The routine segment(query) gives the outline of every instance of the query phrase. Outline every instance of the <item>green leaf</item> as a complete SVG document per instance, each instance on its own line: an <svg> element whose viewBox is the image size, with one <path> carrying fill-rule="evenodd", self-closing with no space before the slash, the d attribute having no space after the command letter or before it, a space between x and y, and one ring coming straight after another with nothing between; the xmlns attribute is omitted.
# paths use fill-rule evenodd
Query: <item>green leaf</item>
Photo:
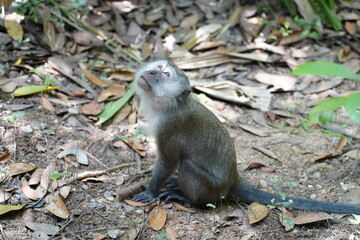
<svg viewBox="0 0 360 240"><path fill-rule="evenodd" d="M341 23L336 16L330 9L326 3L325 4L325 0L317 0L318 3L320 8L323 10L326 16L330 21L334 29L337 30L337 31L342 29L342 25Z"/></svg>
<svg viewBox="0 0 360 240"><path fill-rule="evenodd" d="M214 209L217 207L213 204L209 203L205 206L208 207L210 207Z"/></svg>
<svg viewBox="0 0 360 240"><path fill-rule="evenodd" d="M316 123L321 122L323 125L324 123L333 121L335 118L335 111L342 106L344 102L342 97L336 97L331 99L325 100L321 102L317 105L311 109L309 116L309 122L312 123Z"/></svg>
<svg viewBox="0 0 360 240"><path fill-rule="evenodd" d="M358 125L360 125L360 92L356 92L343 97L337 97L323 101L314 107L310 112L309 117L309 122L314 123L320 122L325 125L327 122L332 122L335 118L335 111L342 106L344 107L349 117L352 121Z"/></svg>
<svg viewBox="0 0 360 240"><path fill-rule="evenodd" d="M360 224L360 215L353 214L351 215L355 218L353 219L347 219L349 220L351 224L358 225Z"/></svg>
<svg viewBox="0 0 360 240"><path fill-rule="evenodd" d="M356 92L354 93L347 95L349 96L343 97L344 102L344 106L347 113L350 119L358 125L360 126L360 92Z"/></svg>
<svg viewBox="0 0 360 240"><path fill-rule="evenodd" d="M27 85L29 86L24 86L16 89L14 93L13 93L15 97L20 96L22 96L34 94L42 92L47 91L53 90L59 88L58 86L52 86L47 88L46 89L44 85Z"/></svg>
<svg viewBox="0 0 360 240"><path fill-rule="evenodd" d="M100 125L108 120L118 112L128 101L134 94L135 92L135 82L133 81L129 86L129 87L125 95L122 97L115 101L110 102L105 105L104 109L99 115L99 120L96 124L96 125Z"/></svg>
<svg viewBox="0 0 360 240"><path fill-rule="evenodd" d="M21 204L23 205L16 205L18 206L10 205L0 205L0 215L2 215L8 212L22 209L26 204Z"/></svg>
<svg viewBox="0 0 360 240"><path fill-rule="evenodd" d="M296 76L301 75L315 75L322 76L337 77L341 77L355 80L360 81L360 77L349 69L340 64L324 61L316 61L314 62L309 62L302 65L292 71L292 74Z"/></svg>
<svg viewBox="0 0 360 240"><path fill-rule="evenodd" d="M49 88L52 82L52 80L50 76L48 74L45 78L45 83L44 81L45 88Z"/></svg>

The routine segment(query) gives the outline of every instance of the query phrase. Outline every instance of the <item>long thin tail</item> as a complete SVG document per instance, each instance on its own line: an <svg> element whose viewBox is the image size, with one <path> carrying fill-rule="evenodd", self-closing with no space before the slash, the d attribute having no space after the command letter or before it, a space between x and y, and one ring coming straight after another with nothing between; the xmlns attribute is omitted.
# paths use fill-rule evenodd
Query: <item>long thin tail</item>
<svg viewBox="0 0 360 240"><path fill-rule="evenodd" d="M258 189L249 184L241 178L235 188L232 190L232 195L237 198L242 202L249 204L253 202L257 202L266 205L272 205L272 199L275 199L273 203L287 202L290 200L294 201L286 207L289 208L304 210L309 211L320 211L333 213L354 214L360 214L360 206L329 202L320 201L298 198L288 197L284 200L278 195L265 192Z"/></svg>

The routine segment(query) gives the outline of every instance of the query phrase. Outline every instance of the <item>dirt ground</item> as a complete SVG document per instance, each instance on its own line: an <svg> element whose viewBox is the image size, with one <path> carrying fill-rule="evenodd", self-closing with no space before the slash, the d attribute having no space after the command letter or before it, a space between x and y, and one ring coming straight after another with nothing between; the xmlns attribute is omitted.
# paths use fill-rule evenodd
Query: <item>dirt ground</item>
<svg viewBox="0 0 360 240"><path fill-rule="evenodd" d="M47 223L61 227L60 235L67 239L95 239L94 234L114 232L116 239L133 239L137 232L141 232L138 239L166 239L167 227L171 227L178 235L180 239L359 239L360 226L350 224L346 216L339 219L328 220L296 226L287 233L279 222L279 210L271 210L269 216L258 223L249 225L246 215L247 206L240 203L227 202L215 209L203 210L195 209L194 213L177 210L172 203L162 205L167 213L166 230L153 231L148 224L149 213L142 207L135 207L117 199L109 200L104 196L115 196L117 189L133 184L149 174L137 174L136 166L124 168L110 173L100 180L83 182L77 181L71 183L71 192L66 201L66 205L70 212L70 219L62 220L45 211L41 202L31 211L37 223ZM333 152L339 137L323 133L320 129L311 129L306 132L301 128L298 114L294 113L292 118L276 120L272 126L261 126L253 122L249 116L253 110L230 104L226 104L224 115L237 120L226 125L235 143L238 159L238 169L241 175L252 184L266 191L271 191L270 187L274 185L290 196L302 197L328 201L338 201L345 194L341 184L346 184L350 190L360 185L359 161L340 156L325 160L320 163L314 163L314 158ZM51 162L55 163L57 172L69 172L74 174L86 171L103 169L125 163L136 162L137 154L125 145L119 148L113 147L114 133L120 133L122 126L111 126L103 131L86 122L81 122L81 116L75 116L77 126L69 118L65 119L54 114L44 113L39 107L39 97L13 98L8 94L1 94L1 104L34 104L31 108L25 110L25 115L15 123L15 127L2 121L0 131L2 152L13 152L16 147L16 155L11 161L32 163L39 168L44 168ZM71 165L62 159L56 159L62 145L71 141L91 138L85 148L92 156L88 166L75 166L75 160L70 158ZM1 226L8 239L31 239L33 232L24 226L22 217L23 211L9 213L1 218ZM55 129L54 134L42 135L39 129L27 134L20 130L23 126L34 125L36 121L46 123L48 129ZM242 129L238 123L256 127L268 135L260 138ZM146 157L141 158L142 170L149 170L156 154L151 151ZM276 171L263 171L256 169L245 171L250 162L259 162ZM269 157L255 150L252 146L263 146L276 154L278 160ZM278 177L282 180L292 182L295 186L285 187L272 181L272 177ZM16 184L28 175L11 179L12 184ZM275 127L286 120L293 126ZM15 195L9 200L14 204L20 202L19 198ZM317 170L308 170L317 164L322 164ZM291 211L296 217L303 211ZM2 110L2 116L8 115L10 111ZM45 151L38 150L40 145L45 147ZM291 95L281 98L290 99ZM61 239L59 235L52 239ZM357 139L352 144L359 144Z"/></svg>
<svg viewBox="0 0 360 240"><path fill-rule="evenodd" d="M201 209L190 209L173 202L159 204L166 216L151 218L152 206L139 206L127 200L132 196L122 198L121 194L150 179L152 166L156 157L156 148L151 137L141 136L141 143L131 143L123 136L132 138L140 120L147 122L137 111L138 101L136 97L129 100L127 115L120 121L113 120L97 127L97 117L84 111L83 105L92 101L104 107L97 99L108 88L91 81L92 76L107 80L123 90L128 87L136 68L140 66L132 57L109 47L92 35L57 6L46 2L47 17L36 23L25 20L21 23L28 42L19 43L11 39L4 26L0 24L0 59L0 179L2 205L18 206L27 203L23 208L7 212L0 208L0 239L9 240L31 239L38 240L128 239L243 240L315 239L320 240L360 240L360 224L349 223L355 216L335 214L316 220L319 215L308 215L305 224L297 224L288 230L279 220L286 212L277 208L269 210L269 214L259 222L250 225L247 205L233 200L226 200L218 206ZM291 86L275 81L281 76L289 77L292 68L308 61L325 60L336 62L342 57L344 65L352 66L354 72L360 72L359 42L353 38L360 34L359 11L354 10L352 15L343 12L341 21L355 31L351 37L348 32L331 30L326 26L321 39L313 39L300 37L299 25L293 29L294 41L281 46L271 38L265 39L266 47L256 45L261 33L279 32L283 27L280 20L292 21L285 10L270 12L248 5L250 1L172 1L171 5L161 0L158 5L146 0L132 1L90 1L82 9L67 5L79 18L118 42L122 46L146 60L152 57L173 56L191 79L204 79L208 81L228 80L244 86L263 86L273 89L270 110L265 112L242 105L214 99L208 103L219 112L235 144L239 174L257 188L274 193L284 192L288 196L335 202L360 204L360 167L359 154L355 157L346 156L346 151L360 149L360 127L350 121L342 109L338 110L335 123L327 126L311 125L307 121L310 108L321 100L335 96L342 96L360 89L359 82L346 79L340 81L333 78L297 78ZM222 32L217 39L209 39L210 47L199 45L200 49L182 48L189 35L204 26L217 27L219 22L223 28L211 34ZM14 97L15 87L44 84L45 76L50 76L58 89L48 93ZM253 75L261 71L275 75L274 83L264 83ZM191 69L188 65L203 63L203 58L210 57L210 65ZM165 220L165 225L157 232L149 222ZM307 212L289 209L289 218L303 216ZM77 155L57 156L75 145ZM255 24L253 19L273 21L276 26ZM19 163L33 164L37 169L25 170L19 167ZM9 79L17 84L12 90L2 88ZM85 153L89 164L78 164L80 153ZM29 186L36 170L40 172L39 181ZM50 181L48 172L59 172L59 178ZM29 71L38 68L44 69L44 74ZM256 1L267 7L267 1ZM22 112L16 120L10 118ZM338 11L347 11L346 5ZM56 202L53 197L62 195ZM217 2L225 2L219 8ZM231 58L223 53L232 53ZM43 103L47 98L51 103ZM40 191L44 181L46 186ZM221 62L211 65L215 60ZM91 74L80 68L90 70ZM174 46L167 47L173 41Z"/></svg>

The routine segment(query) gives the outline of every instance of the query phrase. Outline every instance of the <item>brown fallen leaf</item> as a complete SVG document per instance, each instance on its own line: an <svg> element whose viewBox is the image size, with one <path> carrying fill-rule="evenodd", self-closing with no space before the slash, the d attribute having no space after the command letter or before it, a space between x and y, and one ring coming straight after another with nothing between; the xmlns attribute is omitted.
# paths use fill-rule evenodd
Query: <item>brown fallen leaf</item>
<svg viewBox="0 0 360 240"><path fill-rule="evenodd" d="M56 216L61 217L59 218L67 219L69 216L69 212L65 204L62 199L61 195L60 194L56 194L52 199L50 199L48 203L45 207L46 211L47 210Z"/></svg>
<svg viewBox="0 0 360 240"><path fill-rule="evenodd" d="M97 99L98 102L109 101L111 101L119 98L125 95L125 85L119 84L114 83L108 88L101 92Z"/></svg>
<svg viewBox="0 0 360 240"><path fill-rule="evenodd" d="M32 200L36 200L35 201L39 199L35 189L33 189L29 186L29 182L25 181L23 181L21 187L22 192L23 192L26 197Z"/></svg>
<svg viewBox="0 0 360 240"><path fill-rule="evenodd" d="M153 209L150 213L149 218L149 223L152 228L157 231L162 229L164 226L166 222L167 215L165 210L159 205Z"/></svg>
<svg viewBox="0 0 360 240"><path fill-rule="evenodd" d="M42 108L51 112L55 112L55 109L51 102L45 97L42 96L41 99L41 104Z"/></svg>
<svg viewBox="0 0 360 240"><path fill-rule="evenodd" d="M37 167L31 164L25 163L17 163L12 165L11 165L9 169L9 175L12 176L24 173L29 172L35 169Z"/></svg>
<svg viewBox="0 0 360 240"><path fill-rule="evenodd" d="M340 140L338 142L336 146L335 151L338 152L342 151L345 146L346 146L347 142L347 138L344 136L342 136Z"/></svg>
<svg viewBox="0 0 360 240"><path fill-rule="evenodd" d="M165 230L167 234L166 237L170 239L171 240L175 240L180 239L179 235L177 233L174 229L173 227L169 226L165 228Z"/></svg>
<svg viewBox="0 0 360 240"><path fill-rule="evenodd" d="M81 107L81 111L86 115L98 115L104 108L104 103L99 103L95 100L94 100L90 102L85 104Z"/></svg>
<svg viewBox="0 0 360 240"><path fill-rule="evenodd" d="M113 119L114 123L118 123L125 119L130 113L132 109L132 108L127 102L118 112Z"/></svg>
<svg viewBox="0 0 360 240"><path fill-rule="evenodd" d="M249 223L252 224L260 221L265 218L268 214L269 210L267 206L261 204L256 202L253 203L248 206L248 213Z"/></svg>
<svg viewBox="0 0 360 240"><path fill-rule="evenodd" d="M3 165L4 164L10 161L12 156L11 155L10 153L6 153L1 156L0 157L0 162L1 160Z"/></svg>
<svg viewBox="0 0 360 240"><path fill-rule="evenodd" d="M130 200L127 199L123 201L127 202L126 203L132 206L139 207L139 206L143 206L147 205L147 203L137 202Z"/></svg>
<svg viewBox="0 0 360 240"><path fill-rule="evenodd" d="M111 72L110 75L111 78L116 80L125 81L132 81L134 78L134 72L126 70L118 70Z"/></svg>
<svg viewBox="0 0 360 240"><path fill-rule="evenodd" d="M262 163L256 162L251 162L245 170L257 169L258 168L264 167L266 166Z"/></svg>
<svg viewBox="0 0 360 240"><path fill-rule="evenodd" d="M102 87L107 87L111 85L112 83L108 81L102 80L99 78L97 76L87 69L88 67L83 63L79 63L79 67L80 69L84 74L88 80L89 80L97 86Z"/></svg>
<svg viewBox="0 0 360 240"><path fill-rule="evenodd" d="M174 205L177 210L185 212L194 213L195 213L195 210L191 208L188 208L176 202L174 202Z"/></svg>
<svg viewBox="0 0 360 240"><path fill-rule="evenodd" d="M295 217L294 222L294 224L299 225L311 223L320 221L333 219L333 218L330 214L323 212L308 212Z"/></svg>
<svg viewBox="0 0 360 240"><path fill-rule="evenodd" d="M347 152L344 154L343 155L348 157L354 159L360 160L360 149L354 149L352 150L351 150Z"/></svg>

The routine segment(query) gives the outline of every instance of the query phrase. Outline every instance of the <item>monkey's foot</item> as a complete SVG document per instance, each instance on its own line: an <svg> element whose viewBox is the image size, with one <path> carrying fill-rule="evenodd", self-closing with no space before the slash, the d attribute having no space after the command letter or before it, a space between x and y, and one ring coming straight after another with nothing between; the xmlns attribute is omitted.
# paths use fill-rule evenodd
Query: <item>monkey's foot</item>
<svg viewBox="0 0 360 240"><path fill-rule="evenodd" d="M172 175L167 181L165 186L167 190L177 190L179 189L178 184L178 176L176 175Z"/></svg>
<svg viewBox="0 0 360 240"><path fill-rule="evenodd" d="M145 203L150 202L156 198L158 198L148 190L148 185L145 185L145 184L141 187L145 189L145 191L135 195L133 197L131 200L137 202L143 202Z"/></svg>
<svg viewBox="0 0 360 240"><path fill-rule="evenodd" d="M179 189L171 189L160 193L158 197L166 202L171 201L175 201L185 203L189 203L189 201L187 199Z"/></svg>

